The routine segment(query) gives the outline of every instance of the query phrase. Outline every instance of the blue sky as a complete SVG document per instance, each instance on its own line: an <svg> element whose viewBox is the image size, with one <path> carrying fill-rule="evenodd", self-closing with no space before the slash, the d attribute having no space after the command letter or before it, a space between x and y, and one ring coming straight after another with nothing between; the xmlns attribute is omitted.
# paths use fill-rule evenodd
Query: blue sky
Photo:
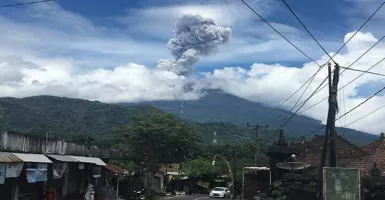
<svg viewBox="0 0 385 200"><path fill-rule="evenodd" d="M240 97L274 106L278 104L305 82L317 69L319 68L280 37L238 0L128 0L57 0L59 1L24 6L0 9L0 96L10 96L21 97L45 94L72 97L109 102L126 102L150 100L193 99L200 98L200 89L205 88L220 89ZM309 0L305 1L287 0L288 3L328 52L335 52L344 42L373 12L382 2L378 0ZM217 51L208 56L201 56L195 66L195 76L187 77L157 68L158 60L174 60L167 46L168 41L172 38L175 25L184 14L200 15L201 17L214 20L219 27L229 27L232 31L231 39L228 43L220 45ZM280 0L248 0L246 1L283 34L311 57L321 64L327 62L327 57L296 20ZM345 66L349 64L385 34L384 29L385 10L381 10L336 57L337 62ZM346 88L346 108L353 107L384 84L384 79L370 75L365 75ZM381 43L353 67L365 70L385 55L385 46ZM352 127L367 131L377 131L381 128L372 117ZM321 120L325 119L324 110L328 107L326 103L309 110L305 115ZM385 101L382 94L350 119L353 120L365 111L376 108ZM326 70L322 70L310 87L305 96L310 95L327 74ZM346 83L359 74L355 72L347 72L341 79ZM327 95L327 91L322 91L309 102L310 105ZM185 92L182 85L193 82L195 87L193 92ZM1 5L23 2L28 0L1 0ZM381 64L372 71L385 73L385 65ZM287 109L294 104L296 98L284 105ZM380 119L385 121L385 117L374 116Z"/></svg>

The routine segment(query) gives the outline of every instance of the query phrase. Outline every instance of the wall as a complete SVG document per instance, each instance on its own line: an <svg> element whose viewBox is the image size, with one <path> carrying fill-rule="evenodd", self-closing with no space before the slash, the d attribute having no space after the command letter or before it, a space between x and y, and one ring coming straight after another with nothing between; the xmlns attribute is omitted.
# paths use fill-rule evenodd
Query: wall
<svg viewBox="0 0 385 200"><path fill-rule="evenodd" d="M14 152L35 153L45 153L65 155L88 156L103 158L118 159L124 159L123 154L119 151L112 149L103 149L96 146L90 146L88 149L86 145L78 144L74 143L63 140L57 140L50 138L46 139L41 137L34 136L6 131L0 131L0 151Z"/></svg>

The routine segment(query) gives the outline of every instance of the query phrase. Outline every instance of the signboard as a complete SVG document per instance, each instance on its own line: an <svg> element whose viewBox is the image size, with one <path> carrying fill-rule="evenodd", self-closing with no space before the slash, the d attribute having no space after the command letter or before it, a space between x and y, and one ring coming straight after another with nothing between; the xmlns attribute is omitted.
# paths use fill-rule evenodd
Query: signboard
<svg viewBox="0 0 385 200"><path fill-rule="evenodd" d="M323 200L361 200L360 174L360 170L355 168L341 168L323 167Z"/></svg>

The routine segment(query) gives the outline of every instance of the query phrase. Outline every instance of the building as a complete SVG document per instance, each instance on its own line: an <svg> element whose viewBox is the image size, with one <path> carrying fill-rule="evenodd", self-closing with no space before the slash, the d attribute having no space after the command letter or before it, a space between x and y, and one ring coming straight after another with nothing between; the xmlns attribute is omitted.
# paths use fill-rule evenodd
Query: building
<svg viewBox="0 0 385 200"><path fill-rule="evenodd" d="M300 155L297 156L297 160L301 162L309 164L313 167L319 167L321 162L322 151L324 143L324 136L315 135L311 140L293 144L292 147L300 150ZM344 167L342 166L347 166L353 161L361 158L369 154L361 148L351 143L342 137L338 135L336 137L336 148L337 166ZM327 151L326 159L326 163L328 163L328 158L329 153Z"/></svg>
<svg viewBox="0 0 385 200"><path fill-rule="evenodd" d="M385 175L385 137L381 136L379 136L381 137L377 140L361 148L367 153L367 155L361 158L357 159L353 161L349 164L349 167L353 167L360 168L361 174L368 175L370 175L370 170L374 167L374 163L378 169L379 169L381 173L381 177Z"/></svg>
<svg viewBox="0 0 385 200"><path fill-rule="evenodd" d="M14 132L2 131L0 135L0 199L9 200L16 200L21 198L38 199L42 198L46 191L55 191L56 195L61 199L65 198L74 199L83 196L90 183L97 188L109 186L108 178L111 170L105 162L111 158L116 159L123 159L122 154L116 150L104 149L94 146L87 146L62 140L57 140L32 136ZM120 173L115 170L112 174L116 175Z"/></svg>

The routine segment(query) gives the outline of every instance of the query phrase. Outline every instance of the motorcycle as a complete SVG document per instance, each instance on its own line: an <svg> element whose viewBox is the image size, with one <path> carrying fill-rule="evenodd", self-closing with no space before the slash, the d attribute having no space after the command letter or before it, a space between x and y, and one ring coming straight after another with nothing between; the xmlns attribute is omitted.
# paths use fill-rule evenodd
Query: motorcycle
<svg viewBox="0 0 385 200"><path fill-rule="evenodd" d="M134 191L134 195L135 193L134 198L136 200L145 200L144 189L136 191Z"/></svg>

